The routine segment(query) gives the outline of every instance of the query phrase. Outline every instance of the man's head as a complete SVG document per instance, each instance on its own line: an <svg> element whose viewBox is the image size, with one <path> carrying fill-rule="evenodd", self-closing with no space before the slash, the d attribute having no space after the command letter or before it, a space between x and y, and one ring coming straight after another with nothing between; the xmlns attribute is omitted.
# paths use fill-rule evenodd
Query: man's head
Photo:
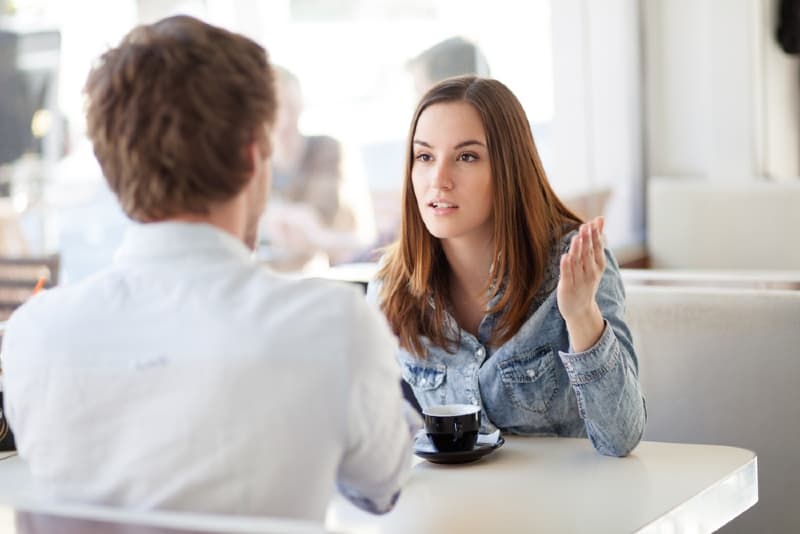
<svg viewBox="0 0 800 534"><path fill-rule="evenodd" d="M465 75L473 75L488 77L490 73L488 63L485 56L475 43L460 37L451 37L435 44L407 62L407 67L414 79L415 90L420 97L435 83L448 78Z"/></svg>
<svg viewBox="0 0 800 534"><path fill-rule="evenodd" d="M244 37L186 16L176 16L133 29L118 46L105 53L91 72L86 84L88 133L105 176L128 216L139 222L152 222L188 216L207 216L215 206L224 204L243 193L246 197L248 226L256 223L266 199L271 131L276 112L276 98L272 71L265 50L256 43Z"/></svg>

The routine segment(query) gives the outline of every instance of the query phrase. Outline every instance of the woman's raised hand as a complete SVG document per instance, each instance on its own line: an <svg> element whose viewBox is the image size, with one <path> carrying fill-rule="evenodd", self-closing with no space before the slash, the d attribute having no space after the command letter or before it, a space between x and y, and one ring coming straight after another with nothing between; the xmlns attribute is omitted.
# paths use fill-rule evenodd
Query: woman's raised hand
<svg viewBox="0 0 800 534"><path fill-rule="evenodd" d="M559 309L567 324L574 350L581 351L592 345L602 332L603 321L595 297L602 276L606 266L602 234L604 223L603 217L598 217L581 225L578 232L572 239L568 252L562 255L560 263L561 273L557 289L557 301Z"/></svg>

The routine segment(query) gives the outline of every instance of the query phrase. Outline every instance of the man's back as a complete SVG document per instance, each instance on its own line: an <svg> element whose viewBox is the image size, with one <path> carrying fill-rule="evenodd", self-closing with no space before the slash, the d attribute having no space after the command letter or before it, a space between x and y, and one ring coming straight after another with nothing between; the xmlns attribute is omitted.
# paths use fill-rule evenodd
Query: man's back
<svg viewBox="0 0 800 534"><path fill-rule="evenodd" d="M376 510L386 509L408 467L409 432L402 418L399 376L392 359L393 342L387 326L355 289L319 281L291 281L278 278L253 263L242 243L209 226L176 223L138 225L127 237L115 267L74 287L47 292L24 306L10 321L3 349L9 419L17 437L20 454L27 459L41 488L61 499L141 507L300 517L321 519L336 481L349 496L373 502Z"/></svg>

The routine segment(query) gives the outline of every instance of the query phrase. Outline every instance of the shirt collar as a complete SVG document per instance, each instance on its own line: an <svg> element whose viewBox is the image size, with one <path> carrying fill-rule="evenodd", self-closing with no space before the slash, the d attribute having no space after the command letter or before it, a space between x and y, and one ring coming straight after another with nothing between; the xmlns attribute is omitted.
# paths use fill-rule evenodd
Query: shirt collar
<svg viewBox="0 0 800 534"><path fill-rule="evenodd" d="M254 261L252 252L240 241L226 232L208 223L170 222L136 224L128 228L121 245L115 256L115 263L122 264L145 260L186 258L190 256L223 256L234 257L246 262Z"/></svg>

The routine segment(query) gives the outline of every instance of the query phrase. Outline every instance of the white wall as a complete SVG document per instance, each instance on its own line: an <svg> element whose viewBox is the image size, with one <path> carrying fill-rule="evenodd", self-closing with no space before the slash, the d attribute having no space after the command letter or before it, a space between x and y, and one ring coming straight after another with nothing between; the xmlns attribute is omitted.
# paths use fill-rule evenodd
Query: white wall
<svg viewBox="0 0 800 534"><path fill-rule="evenodd" d="M745 181L762 176L798 176L799 124L797 109L797 89L800 78L795 60L785 57L774 42L776 0L643 0L645 59L646 147L648 158L647 172L652 176L702 176L714 181Z"/></svg>
<svg viewBox="0 0 800 534"><path fill-rule="evenodd" d="M554 69L554 107L553 135L554 159L550 175L555 189L560 193L612 185L613 192L607 212L607 234L612 245L624 245L643 241L643 207L642 108L639 4L638 0L559 0L551 2L553 31Z"/></svg>

